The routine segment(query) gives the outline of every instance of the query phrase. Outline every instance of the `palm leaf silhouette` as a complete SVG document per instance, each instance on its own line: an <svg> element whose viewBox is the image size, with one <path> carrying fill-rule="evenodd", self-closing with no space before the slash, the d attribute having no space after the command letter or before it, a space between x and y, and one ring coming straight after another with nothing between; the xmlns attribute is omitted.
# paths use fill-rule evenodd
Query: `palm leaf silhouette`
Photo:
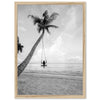
<svg viewBox="0 0 100 100"><path fill-rule="evenodd" d="M33 20L34 25L37 23L41 23L41 19L39 17L31 15L28 15L28 19L30 16Z"/></svg>
<svg viewBox="0 0 100 100"><path fill-rule="evenodd" d="M59 14L54 12L54 14L53 12L49 18L48 17L47 24L49 24L54 20L56 19Z"/></svg>

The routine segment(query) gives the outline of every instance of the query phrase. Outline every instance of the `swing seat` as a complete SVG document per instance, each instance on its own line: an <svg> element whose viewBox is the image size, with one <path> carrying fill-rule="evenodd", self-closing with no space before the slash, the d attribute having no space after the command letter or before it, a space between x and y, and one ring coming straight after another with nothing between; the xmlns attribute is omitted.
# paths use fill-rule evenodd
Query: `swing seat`
<svg viewBox="0 0 100 100"><path fill-rule="evenodd" d="M44 68L48 65L43 65L43 64L40 66Z"/></svg>
<svg viewBox="0 0 100 100"><path fill-rule="evenodd" d="M40 66L46 66L48 65L43 65L43 64Z"/></svg>

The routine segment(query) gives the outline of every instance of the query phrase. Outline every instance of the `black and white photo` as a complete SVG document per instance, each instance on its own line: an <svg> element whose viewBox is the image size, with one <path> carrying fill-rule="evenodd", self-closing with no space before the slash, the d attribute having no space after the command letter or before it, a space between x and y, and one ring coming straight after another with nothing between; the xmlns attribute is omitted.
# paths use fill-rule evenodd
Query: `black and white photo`
<svg viewBox="0 0 100 100"><path fill-rule="evenodd" d="M56 3L50 2L46 3L46 2L42 3L44 2L37 3L33 2L16 2L15 5L15 32L16 40L15 45L16 45L15 49L16 52L15 57L16 61L15 72L15 93L16 97L26 97L24 98L31 97L44 97L48 96L48 98L53 96L59 98L59 97L80 98L85 98L85 44L85 3L83 2L72 2L74 3L68 2L60 2Z"/></svg>

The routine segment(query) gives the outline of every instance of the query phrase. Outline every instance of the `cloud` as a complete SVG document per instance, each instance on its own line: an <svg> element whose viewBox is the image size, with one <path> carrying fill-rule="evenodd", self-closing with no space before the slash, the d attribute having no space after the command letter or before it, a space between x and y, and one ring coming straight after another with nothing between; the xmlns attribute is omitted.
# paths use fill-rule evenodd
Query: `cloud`
<svg viewBox="0 0 100 100"><path fill-rule="evenodd" d="M74 5L65 5L60 6L56 5L49 6L45 5L40 6L34 5L36 6L27 6L21 7L18 11L20 16L18 16L18 35L20 36L20 40L22 44L23 42L25 49L24 47L25 53L23 53L24 58L27 56L36 40L38 35L37 32L35 25L34 27L31 21L28 20L26 16L29 14L33 14L39 16L43 13L44 10L48 8L50 14L55 10L59 15L55 21L51 24L57 25L60 27L57 29L50 29L50 31L52 34L50 36L45 34L44 40L45 42L45 48L46 54L48 61L53 62L66 62L67 60L70 61L79 61L78 57L81 58L82 56L82 35L83 31L82 22L82 6ZM40 62L41 58L41 50L42 52L41 46L41 42L36 49L35 53L33 55L31 62ZM37 11L39 12L37 15Z"/></svg>
<svg viewBox="0 0 100 100"><path fill-rule="evenodd" d="M75 51L71 50L67 47L65 47L65 44L63 42L62 35L61 35L59 36L58 37L53 43L51 47L49 47L45 48L45 54L48 61L49 62L50 62L54 63L52 62L57 63L64 63L68 62L71 63L69 62L78 63L82 62L82 57L77 55L78 56L72 55L72 51L73 52ZM37 49L37 50L31 61L37 62L41 61L41 58L42 54L41 56L42 51L41 47L40 49ZM75 52L77 52L76 50Z"/></svg>
<svg viewBox="0 0 100 100"><path fill-rule="evenodd" d="M61 46L62 48L63 43L62 45L62 38L63 37L59 36L54 43L49 50L50 52L50 54L62 56L64 55L64 51L63 53Z"/></svg>
<svg viewBox="0 0 100 100"><path fill-rule="evenodd" d="M46 56L49 62L60 62L64 61L65 56L65 52L63 50L63 45L62 38L60 35L54 42L52 46L47 48L45 48L45 50ZM39 59L41 55L42 49L39 49L35 55L34 55L33 59L36 61L38 61L38 59ZM33 61L33 60L32 59L32 61Z"/></svg>
<svg viewBox="0 0 100 100"><path fill-rule="evenodd" d="M70 57L66 60L70 63L82 63L82 57L78 56L71 56L73 57Z"/></svg>
<svg viewBox="0 0 100 100"><path fill-rule="evenodd" d="M19 31L25 32L26 30L26 28L22 26L19 26L18 28L18 32Z"/></svg>

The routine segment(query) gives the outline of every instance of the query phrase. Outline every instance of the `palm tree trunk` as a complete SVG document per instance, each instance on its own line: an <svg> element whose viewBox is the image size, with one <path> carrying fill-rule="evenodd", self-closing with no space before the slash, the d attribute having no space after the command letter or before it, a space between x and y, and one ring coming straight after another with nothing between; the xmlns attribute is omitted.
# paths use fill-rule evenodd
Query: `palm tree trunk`
<svg viewBox="0 0 100 100"><path fill-rule="evenodd" d="M44 35L44 29L42 33L36 42L33 46L30 52L24 61L19 65L17 69L18 70L17 73L18 71L18 76L22 73L28 64L31 59L36 48L39 43L43 37Z"/></svg>

